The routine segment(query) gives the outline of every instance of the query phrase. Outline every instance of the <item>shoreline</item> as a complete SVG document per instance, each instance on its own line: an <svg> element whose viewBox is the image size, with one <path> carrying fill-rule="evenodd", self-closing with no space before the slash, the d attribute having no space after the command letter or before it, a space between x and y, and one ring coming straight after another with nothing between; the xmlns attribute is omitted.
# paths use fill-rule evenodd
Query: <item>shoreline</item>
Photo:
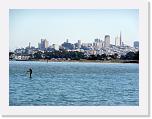
<svg viewBox="0 0 152 119"><path fill-rule="evenodd" d="M134 63L139 64L139 61L137 60L64 60L52 59L54 60L50 59L52 60L42 59L34 59L32 60L8 60L11 61L26 61L41 62L77 62L92 63Z"/></svg>

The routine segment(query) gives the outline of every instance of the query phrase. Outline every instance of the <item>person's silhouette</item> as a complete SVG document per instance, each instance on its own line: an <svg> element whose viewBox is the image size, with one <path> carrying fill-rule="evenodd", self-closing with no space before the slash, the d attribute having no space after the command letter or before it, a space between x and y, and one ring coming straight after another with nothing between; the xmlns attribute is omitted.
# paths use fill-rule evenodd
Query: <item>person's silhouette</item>
<svg viewBox="0 0 152 119"><path fill-rule="evenodd" d="M26 71L30 73L30 78L33 78L31 77L32 73L32 69L30 67L29 71Z"/></svg>

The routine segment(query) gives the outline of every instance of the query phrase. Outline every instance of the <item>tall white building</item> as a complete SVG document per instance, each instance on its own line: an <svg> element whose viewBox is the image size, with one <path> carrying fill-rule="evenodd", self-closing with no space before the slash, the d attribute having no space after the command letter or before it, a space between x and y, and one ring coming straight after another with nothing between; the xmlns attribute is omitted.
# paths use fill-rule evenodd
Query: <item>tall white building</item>
<svg viewBox="0 0 152 119"><path fill-rule="evenodd" d="M120 36L117 36L115 39L115 46L122 46L122 42L121 33L120 31Z"/></svg>
<svg viewBox="0 0 152 119"><path fill-rule="evenodd" d="M105 35L104 44L105 49L106 48L110 46L110 36L109 35Z"/></svg>
<svg viewBox="0 0 152 119"><path fill-rule="evenodd" d="M118 35L115 39L115 46L121 46L120 36L119 38Z"/></svg>

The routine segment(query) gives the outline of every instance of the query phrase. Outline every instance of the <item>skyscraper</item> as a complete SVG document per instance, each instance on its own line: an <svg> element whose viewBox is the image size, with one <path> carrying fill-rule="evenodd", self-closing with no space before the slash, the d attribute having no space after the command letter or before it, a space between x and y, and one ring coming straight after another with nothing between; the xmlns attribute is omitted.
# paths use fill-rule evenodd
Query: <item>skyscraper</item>
<svg viewBox="0 0 152 119"><path fill-rule="evenodd" d="M69 39L66 39L66 43L69 43Z"/></svg>
<svg viewBox="0 0 152 119"><path fill-rule="evenodd" d="M122 40L121 31L120 34L120 47L122 44Z"/></svg>
<svg viewBox="0 0 152 119"><path fill-rule="evenodd" d="M81 40L78 40L78 49L82 48L81 47Z"/></svg>
<svg viewBox="0 0 152 119"><path fill-rule="evenodd" d="M45 39L41 39L41 49L43 50L47 48L48 48L49 42Z"/></svg>
<svg viewBox="0 0 152 119"><path fill-rule="evenodd" d="M139 41L134 41L134 48L139 48Z"/></svg>
<svg viewBox="0 0 152 119"><path fill-rule="evenodd" d="M31 43L29 41L29 48L31 48Z"/></svg>
<svg viewBox="0 0 152 119"><path fill-rule="evenodd" d="M115 37L115 46L120 46L120 39L117 35L117 37Z"/></svg>
<svg viewBox="0 0 152 119"><path fill-rule="evenodd" d="M115 46L122 46L122 42L121 33L120 31L120 36L115 37Z"/></svg>
<svg viewBox="0 0 152 119"><path fill-rule="evenodd" d="M98 50L104 47L104 42L101 40L97 38L95 39L94 40L93 46L95 50Z"/></svg>
<svg viewBox="0 0 152 119"><path fill-rule="evenodd" d="M38 43L38 49L41 49L41 43Z"/></svg>
<svg viewBox="0 0 152 119"><path fill-rule="evenodd" d="M106 48L110 46L110 36L109 35L105 35L104 44L105 49Z"/></svg>

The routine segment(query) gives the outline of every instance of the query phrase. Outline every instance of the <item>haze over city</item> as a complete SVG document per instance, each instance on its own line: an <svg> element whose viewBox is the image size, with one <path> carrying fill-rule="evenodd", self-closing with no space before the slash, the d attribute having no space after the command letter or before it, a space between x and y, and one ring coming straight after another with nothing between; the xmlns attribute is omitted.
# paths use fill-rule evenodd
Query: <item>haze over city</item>
<svg viewBox="0 0 152 119"><path fill-rule="evenodd" d="M69 42L74 43L78 41L76 40L81 40L81 42L85 43L89 43L94 41L94 39L98 38L102 40L104 40L104 36L106 35L110 35L111 43L115 45L115 37L119 36L121 30L122 36L122 41L126 44L132 46L134 41L138 41L139 40L138 33L138 21L139 17L138 14L138 10L134 9L124 10L73 10L54 10L56 9L50 10L19 10L21 9L16 10L12 9L11 11L10 9L10 45L9 50L13 50L17 48L26 47L30 41L32 46L38 47L38 43L42 38L48 40L50 44L56 44L60 45L61 44L69 38Z"/></svg>

